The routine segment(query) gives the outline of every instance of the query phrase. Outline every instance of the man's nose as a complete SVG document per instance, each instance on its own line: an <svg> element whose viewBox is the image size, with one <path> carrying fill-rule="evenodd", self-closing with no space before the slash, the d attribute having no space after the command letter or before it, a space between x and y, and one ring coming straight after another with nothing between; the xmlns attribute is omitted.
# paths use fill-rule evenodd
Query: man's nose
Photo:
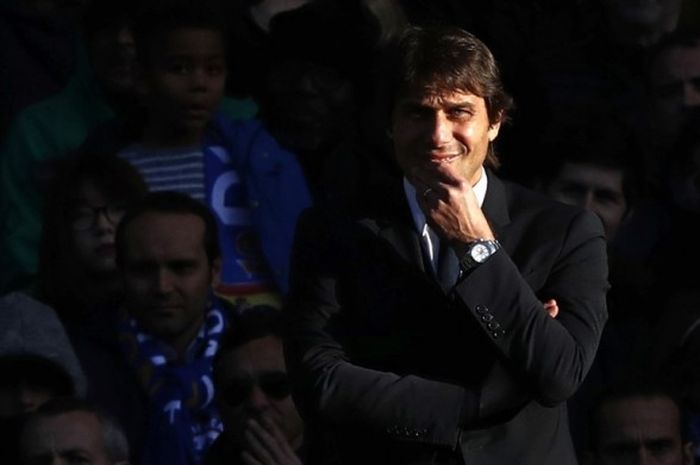
<svg viewBox="0 0 700 465"><path fill-rule="evenodd" d="M193 90L202 92L208 90L209 86L208 81L209 78L206 71L203 67L195 67L192 71L190 75L190 89Z"/></svg>
<svg viewBox="0 0 700 465"><path fill-rule="evenodd" d="M431 135L433 146L439 147L447 143L451 140L453 130L452 123L443 112L436 112L432 120Z"/></svg>
<svg viewBox="0 0 700 465"><path fill-rule="evenodd" d="M595 210L595 196L593 192L589 191L587 191L582 195L580 200L581 204L581 208L582 207L588 210L593 211Z"/></svg>
<svg viewBox="0 0 700 465"><path fill-rule="evenodd" d="M172 291L173 285L171 275L167 270L159 270L154 273L154 287L157 292L161 294L166 294Z"/></svg>
<svg viewBox="0 0 700 465"><path fill-rule="evenodd" d="M255 384L251 389L248 400L248 402L251 408L256 411L262 411L266 410L269 405L269 400L265 392L261 389L259 385Z"/></svg>
<svg viewBox="0 0 700 465"><path fill-rule="evenodd" d="M25 383L21 383L17 388L17 401L22 412L31 412L37 409L45 399L44 397L38 394L35 389Z"/></svg>
<svg viewBox="0 0 700 465"><path fill-rule="evenodd" d="M104 231L111 231L114 227L111 220L108 217L106 211L103 210L96 213L94 225L94 229L101 232Z"/></svg>

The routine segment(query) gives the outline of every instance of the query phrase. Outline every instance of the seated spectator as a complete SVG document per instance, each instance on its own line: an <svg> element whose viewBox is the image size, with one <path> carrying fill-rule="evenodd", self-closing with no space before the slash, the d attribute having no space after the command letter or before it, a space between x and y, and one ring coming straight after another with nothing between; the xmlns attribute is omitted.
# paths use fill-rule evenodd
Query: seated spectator
<svg viewBox="0 0 700 465"><path fill-rule="evenodd" d="M0 138L3 135L13 117L24 108L57 92L64 86L82 58L82 44L80 39L78 21L88 2L84 0L72 1L42 0L5 0L0 3L0 60L3 64L3 69L0 75Z"/></svg>
<svg viewBox="0 0 700 465"><path fill-rule="evenodd" d="M39 266L38 295L58 312L64 322L68 324L85 322L95 312L113 305L119 299L121 286L115 263L114 236L118 224L126 209L146 193L147 189L139 173L130 164L115 156L85 153L57 161L54 166L52 179L45 204Z"/></svg>
<svg viewBox="0 0 700 465"><path fill-rule="evenodd" d="M213 294L213 288L218 282L221 264L215 217L204 204L183 193L171 192L157 192L149 194L126 213L118 227L116 237L116 258L124 283L124 313L118 329L125 359L138 380L145 402L147 425L144 442L143 464L151 465L199 464L206 450L223 429L214 400L212 362L229 320L229 307Z"/></svg>
<svg viewBox="0 0 700 465"><path fill-rule="evenodd" d="M641 2L634 0L600 0L607 21L609 33L613 41L632 48L648 48L659 42L662 36L675 30L678 26L682 4L682 0L659 0L651 2Z"/></svg>
<svg viewBox="0 0 700 465"><path fill-rule="evenodd" d="M652 303L661 299L655 292L656 277L651 257L629 244L635 240L639 240L641 225L636 223L636 229L628 224L635 221L643 191L636 140L622 121L608 108L586 107L553 122L543 136L542 154L545 161L538 180L540 190L549 196L564 203L583 207L597 214L605 229L608 248L610 290L607 295L609 319L605 327L593 365L584 382L569 401L569 416L573 439L578 452L585 446L588 412L596 391L619 380L645 362L639 354L648 350L650 332L659 310Z"/></svg>
<svg viewBox="0 0 700 465"><path fill-rule="evenodd" d="M85 153L56 160L52 168L53 177L45 203L38 275L38 298L47 303L55 310L64 325L88 380L87 398L119 420L124 427L135 455L140 453L144 427L139 390L119 348L116 329L117 307L122 295L121 281L115 263L115 234L117 225L127 208L146 193L146 187L138 172L127 162L117 157L95 153Z"/></svg>
<svg viewBox="0 0 700 465"><path fill-rule="evenodd" d="M218 110L224 94L226 75L226 30L218 10L206 2L182 0L147 6L139 13L134 27L145 109L142 121L115 122L112 135L103 134L104 139L91 139L87 145L99 148L111 143L116 153L138 168L152 191L172 190L185 193L207 205L215 214L221 240L222 262L221 282L216 291L231 301L244 300L279 304L280 296L286 289L291 242L298 214L312 202L303 175L294 154L281 148L258 120L234 121Z"/></svg>
<svg viewBox="0 0 700 465"><path fill-rule="evenodd" d="M647 161L649 171L655 176L669 168L668 160L673 157L673 144L679 137L683 126L687 124L692 114L700 109L700 30L677 32L666 37L657 45L651 59L648 74L651 97L651 135L650 139L655 149L649 154L654 156ZM658 183L663 183L663 179L657 179Z"/></svg>
<svg viewBox="0 0 700 465"><path fill-rule="evenodd" d="M86 381L77 358L61 323L52 309L25 294L16 292L0 297L0 392L0 463L15 464L16 441L18 430L26 414L37 409L42 404L55 396L71 396L84 397L86 390Z"/></svg>
<svg viewBox="0 0 700 465"><path fill-rule="evenodd" d="M3 374L0 392L0 418L7 418L34 410L45 401L54 396L67 395L85 396L86 387L85 377L62 325L51 308L22 293L12 293L0 298L0 362Z"/></svg>
<svg viewBox="0 0 700 465"><path fill-rule="evenodd" d="M47 402L29 417L20 434L20 456L22 465L33 465L49 463L77 463L89 465L129 465L129 447L127 439L118 422L87 402L73 398L56 398Z"/></svg>
<svg viewBox="0 0 700 465"><path fill-rule="evenodd" d="M214 378L216 398L224 425L224 431L211 447L205 459L205 465L265 463L271 465L283 465L300 464L303 457L304 426L292 399L282 348L282 326L279 310L269 306L255 306L245 310L233 319L230 331L224 336L214 362Z"/></svg>
<svg viewBox="0 0 700 465"><path fill-rule="evenodd" d="M637 383L612 388L601 395L591 413L590 449L586 453L583 463L587 465L656 464L673 465L693 465L692 443L689 438L689 432L682 404L666 388Z"/></svg>
<svg viewBox="0 0 700 465"><path fill-rule="evenodd" d="M261 75L256 101L260 103L260 115L273 135L285 148L294 152L300 162L315 199L323 200L340 198L356 192L347 192L346 183L360 181L354 178L361 176L359 165L367 155L357 144L358 138L367 136L372 117L369 111L372 95L371 69L375 67L379 51L392 40L405 25L402 9L397 2L384 0L366 1L341 0L336 2L312 1L298 8L275 15L270 23L268 34L268 63Z"/></svg>
<svg viewBox="0 0 700 465"><path fill-rule="evenodd" d="M114 116L115 112L130 112L134 105L133 73L134 51L133 38L131 34L128 2L121 0L91 2L85 13L83 32L89 58L73 74L67 85L57 94L28 107L17 116L0 145L0 209L3 213L0 223L0 254L4 257L3 266L0 270L0 294L19 289L30 290L35 284L41 228L41 214L48 176L48 162L65 157L79 147L91 130Z"/></svg>

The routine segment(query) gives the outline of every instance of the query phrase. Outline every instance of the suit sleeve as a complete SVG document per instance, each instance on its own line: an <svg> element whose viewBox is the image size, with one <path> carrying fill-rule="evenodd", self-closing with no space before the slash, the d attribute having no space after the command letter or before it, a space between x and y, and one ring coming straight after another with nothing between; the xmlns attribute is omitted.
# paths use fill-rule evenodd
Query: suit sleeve
<svg viewBox="0 0 700 465"><path fill-rule="evenodd" d="M529 395L544 405L553 406L569 398L583 381L593 361L607 316L606 295L608 288L606 243L600 221L594 214L582 210L571 221L561 239L551 239L549 248L543 249L544 261L552 264L531 270L519 270L505 250L501 250L457 285L453 291L465 312L469 312L482 328L500 353L508 371L529 391ZM560 313L555 320L542 310L542 301L549 298L556 299L560 308ZM484 411L492 408L482 405L482 416L488 414ZM484 385L484 392L498 392ZM533 287L539 290L536 296L531 283L541 284ZM482 403L489 400L484 396Z"/></svg>
<svg viewBox="0 0 700 465"><path fill-rule="evenodd" d="M351 362L341 344L334 337L331 328L342 312L336 296L337 264L334 259L334 238L323 218L306 211L300 219L293 252L291 288L285 308L286 327L285 350L287 365L295 390L295 400L303 415L310 416L343 427L353 426L362 428L367 433L394 439L453 447L457 444L460 420L467 405L463 405L465 390L460 386L413 376L404 376L366 368Z"/></svg>
<svg viewBox="0 0 700 465"><path fill-rule="evenodd" d="M527 280L504 249L459 282L451 296L458 309L473 316L501 356L480 388L468 389L455 383L372 370L354 364L333 334L332 328L342 311L335 293L339 271L336 239L321 216L305 215L300 222L292 263L292 287L285 312L288 324L285 350L289 369L295 385L295 398L301 410L331 422L357 425L393 438L454 447L457 443L460 428L472 428L503 419L534 398L545 405L554 405L568 399L582 381L592 362L606 317L607 265L604 237L598 219L583 212L569 223L566 234L557 234L555 245L545 251L542 266L536 266ZM540 295L557 299L561 316L552 320L543 309L540 297L532 290L531 282L539 282Z"/></svg>

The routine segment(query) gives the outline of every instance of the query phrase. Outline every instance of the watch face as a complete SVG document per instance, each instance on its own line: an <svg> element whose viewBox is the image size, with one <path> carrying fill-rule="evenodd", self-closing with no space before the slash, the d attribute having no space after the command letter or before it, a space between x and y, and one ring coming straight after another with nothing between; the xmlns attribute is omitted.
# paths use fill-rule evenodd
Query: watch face
<svg viewBox="0 0 700 465"><path fill-rule="evenodd" d="M484 244L475 244L471 250L471 255L474 261L478 263L482 263L488 259L491 254L489 248Z"/></svg>

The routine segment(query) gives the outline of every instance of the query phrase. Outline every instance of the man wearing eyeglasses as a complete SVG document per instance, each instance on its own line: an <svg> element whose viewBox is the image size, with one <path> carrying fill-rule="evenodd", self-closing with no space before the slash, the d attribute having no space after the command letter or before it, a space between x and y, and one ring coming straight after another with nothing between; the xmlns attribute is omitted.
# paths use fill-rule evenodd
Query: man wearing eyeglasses
<svg viewBox="0 0 700 465"><path fill-rule="evenodd" d="M301 465L304 426L291 396L282 348L281 327L278 309L265 305L258 305L245 310L230 322L232 331L224 336L214 362L214 376L216 399L224 425L224 431L210 448L205 458L204 465L265 463L279 465Z"/></svg>

